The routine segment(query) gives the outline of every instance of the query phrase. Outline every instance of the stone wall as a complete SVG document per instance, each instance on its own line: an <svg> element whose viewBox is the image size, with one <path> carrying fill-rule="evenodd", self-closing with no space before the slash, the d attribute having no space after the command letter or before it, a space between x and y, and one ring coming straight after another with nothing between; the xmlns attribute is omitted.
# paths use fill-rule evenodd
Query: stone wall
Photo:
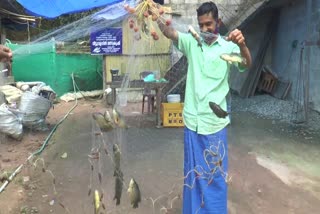
<svg viewBox="0 0 320 214"><path fill-rule="evenodd" d="M218 8L219 12L219 16L227 27L234 28L239 25L240 25L243 20L255 11L255 9L261 5L265 0L217 0L213 2L215 2ZM165 4L170 5L173 11L181 14L181 17L173 17L180 23L187 23L197 27L197 21L196 10L201 4L206 1L200 0L165 0Z"/></svg>

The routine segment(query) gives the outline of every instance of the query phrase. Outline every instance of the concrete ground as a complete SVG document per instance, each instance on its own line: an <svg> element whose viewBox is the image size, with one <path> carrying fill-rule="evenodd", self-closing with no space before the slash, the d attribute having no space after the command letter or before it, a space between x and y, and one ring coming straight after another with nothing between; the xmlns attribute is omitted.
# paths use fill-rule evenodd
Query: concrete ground
<svg viewBox="0 0 320 214"><path fill-rule="evenodd" d="M94 213L92 192L96 189L103 193L103 202L105 209L101 209L101 213L181 213L181 190L183 182L183 128L155 128L154 115L140 115L141 104L130 104L121 110L128 122L129 129L104 133L103 141L100 135L95 135L97 128L91 118L91 112L104 112L104 105L99 101L80 101L78 106L70 116L60 125L48 146L42 154L26 165L22 171L0 196L0 214L13 213ZM232 123L229 127L229 167L232 180L229 186L229 214L282 214L287 213L293 214L318 213L320 209L320 171L319 167L320 159L320 135L316 132L310 132L304 128L294 127L289 124L273 120L258 118L249 112L233 112L232 117ZM103 143L107 146L110 155L112 155L112 144L117 143L121 146L122 154L121 168L124 174L124 186L120 206L115 206L113 167L111 158L102 152L99 160L92 160L93 172L88 157L90 151ZM142 201L137 209L131 209L129 201L127 191L129 181L132 177L138 182L142 193ZM49 119L54 125L74 103L60 103L49 114ZM13 145L1 144L8 148ZM99 172L103 179L99 182ZM36 136L37 132L27 136Z"/></svg>

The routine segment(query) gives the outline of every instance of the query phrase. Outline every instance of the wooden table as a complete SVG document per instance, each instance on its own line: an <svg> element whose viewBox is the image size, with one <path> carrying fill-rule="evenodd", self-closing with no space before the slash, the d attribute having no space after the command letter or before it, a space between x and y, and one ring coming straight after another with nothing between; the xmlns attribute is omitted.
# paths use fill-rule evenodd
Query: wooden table
<svg viewBox="0 0 320 214"><path fill-rule="evenodd" d="M157 128L161 128L161 118L160 114L162 94L162 88L169 82L145 82L142 80L132 80L134 81L130 81L127 87L124 88L148 88L152 90L155 90L156 94L156 126ZM109 86L112 90L112 105L114 106L116 102L116 89L122 87L122 82L118 81L113 81L115 82L106 82L106 85L110 85Z"/></svg>

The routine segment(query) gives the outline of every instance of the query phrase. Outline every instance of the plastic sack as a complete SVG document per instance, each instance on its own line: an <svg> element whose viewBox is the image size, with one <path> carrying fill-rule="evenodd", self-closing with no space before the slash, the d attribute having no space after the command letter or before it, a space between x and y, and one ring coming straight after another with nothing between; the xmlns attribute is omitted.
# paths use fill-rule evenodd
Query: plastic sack
<svg viewBox="0 0 320 214"><path fill-rule="evenodd" d="M2 105L2 104L6 103L6 98L4 93L0 91L0 105Z"/></svg>
<svg viewBox="0 0 320 214"><path fill-rule="evenodd" d="M25 126L29 128L36 128L45 125L45 119L53 103L49 100L32 92L27 91L22 94L20 103L19 107L19 111L21 115L22 123Z"/></svg>
<svg viewBox="0 0 320 214"><path fill-rule="evenodd" d="M7 103L12 103L19 102L20 99L22 94L24 93L19 89L13 86L9 85L3 85L5 86L0 86L0 91L4 93L7 101L9 102Z"/></svg>
<svg viewBox="0 0 320 214"><path fill-rule="evenodd" d="M16 139L21 139L23 132L23 126L19 118L13 113L9 110L7 105L6 104L2 104L0 107L0 119L1 117L0 124L0 132L10 136Z"/></svg>

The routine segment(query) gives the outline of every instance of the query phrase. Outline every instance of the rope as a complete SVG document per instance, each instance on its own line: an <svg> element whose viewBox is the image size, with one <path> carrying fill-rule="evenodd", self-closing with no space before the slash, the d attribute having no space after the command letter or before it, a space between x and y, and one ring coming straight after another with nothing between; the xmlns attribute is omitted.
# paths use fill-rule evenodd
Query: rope
<svg viewBox="0 0 320 214"><path fill-rule="evenodd" d="M42 145L40 149L31 154L26 160L26 161L17 167L16 169L10 176L3 184L0 188L0 193L3 192L6 187L20 171L25 164L32 158L36 155L39 155L44 149L47 145L52 136L55 132L58 127L69 115L78 104L78 101L76 97L76 102L75 104L60 121L56 124L47 137ZM71 75L73 83L74 93L76 93L75 84L73 73Z"/></svg>

